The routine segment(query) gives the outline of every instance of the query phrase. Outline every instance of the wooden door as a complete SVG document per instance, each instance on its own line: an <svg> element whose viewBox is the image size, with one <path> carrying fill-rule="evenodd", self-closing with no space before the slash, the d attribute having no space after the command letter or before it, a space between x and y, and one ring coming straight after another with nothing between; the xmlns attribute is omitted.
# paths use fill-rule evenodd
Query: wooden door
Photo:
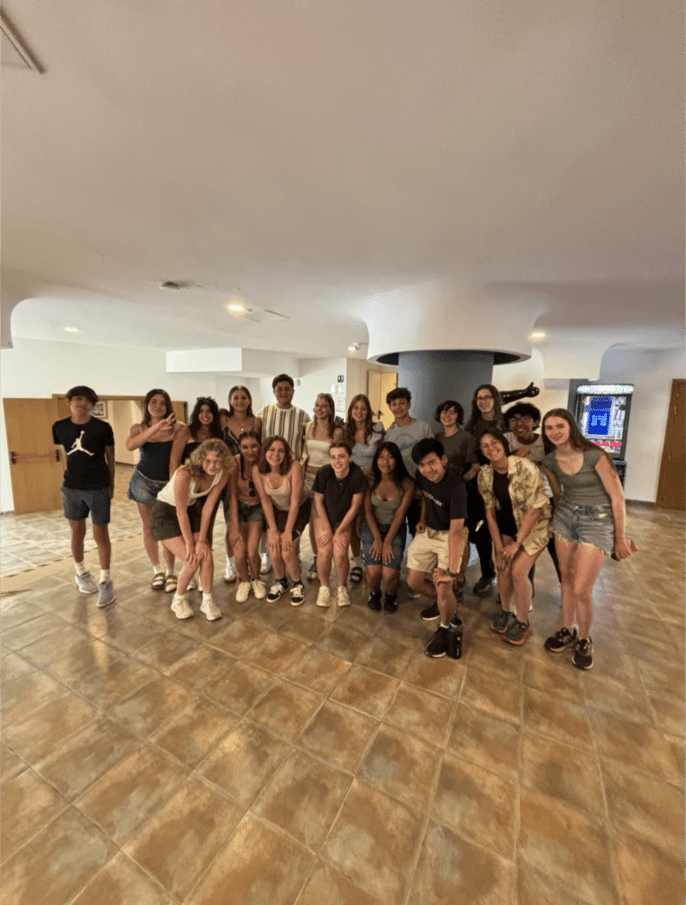
<svg viewBox="0 0 686 905"><path fill-rule="evenodd" d="M59 418L58 407L54 399L9 399L4 399L4 412L10 461L10 471L15 513L20 514L41 511L51 511L63 508L60 490L65 466L57 459L51 431L52 425Z"/></svg>
<svg viewBox="0 0 686 905"><path fill-rule="evenodd" d="M656 504L665 508L684 511L686 507L686 476L685 457L686 435L686 380L673 380L661 465Z"/></svg>

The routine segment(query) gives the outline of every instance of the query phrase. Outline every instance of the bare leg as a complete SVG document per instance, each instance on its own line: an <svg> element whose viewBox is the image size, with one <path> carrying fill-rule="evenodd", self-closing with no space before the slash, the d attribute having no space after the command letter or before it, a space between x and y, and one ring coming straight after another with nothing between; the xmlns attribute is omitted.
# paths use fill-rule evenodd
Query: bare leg
<svg viewBox="0 0 686 905"><path fill-rule="evenodd" d="M578 546L575 542L568 542L556 535L556 548L561 575L561 591L564 628L571 629L576 618L576 606L574 596L574 584Z"/></svg>
<svg viewBox="0 0 686 905"><path fill-rule="evenodd" d="M579 634L581 638L589 638L593 613L593 603L592 592L599 570L604 558L604 552L599 548L589 544L580 544L578 547L576 572L573 585L573 591L576 609L576 616L579 627Z"/></svg>
<svg viewBox="0 0 686 905"><path fill-rule="evenodd" d="M298 546L296 542L291 548L289 553L282 552L283 559L287 567L289 575L294 582L299 582L301 579L301 564L298 552Z"/></svg>
<svg viewBox="0 0 686 905"><path fill-rule="evenodd" d="M382 575L385 586L386 593L389 594L395 595L399 584L400 573L398 569L394 569L384 566L382 570ZM369 572L369 567L367 573L367 582L370 583Z"/></svg>
<svg viewBox="0 0 686 905"><path fill-rule="evenodd" d="M447 626L457 610L457 601L453 589L452 583L441 583L437 589L437 601L441 617L441 624Z"/></svg>
<svg viewBox="0 0 686 905"><path fill-rule="evenodd" d="M159 550L158 543L151 535L150 530L151 508L141 503L137 503L138 510L142 525L142 530L144 547L152 565L159 566ZM165 562L168 556L165 552ZM172 567L173 565L173 555L172 557Z"/></svg>
<svg viewBox="0 0 686 905"><path fill-rule="evenodd" d="M86 524L85 520L69 520L71 531L71 550L75 563L82 563L84 559L84 543L86 532Z"/></svg>
<svg viewBox="0 0 686 905"><path fill-rule="evenodd" d="M409 569L407 579L408 585L415 591L421 594L431 600L437 600L438 598L436 587L432 582L426 579L426 573L422 571Z"/></svg>
<svg viewBox="0 0 686 905"><path fill-rule="evenodd" d="M259 550L260 540L262 533L262 527L261 522L253 522L246 525L246 532L247 556L249 563L253 580L259 580L261 559Z"/></svg>
<svg viewBox="0 0 686 905"><path fill-rule="evenodd" d="M318 544L317 567L318 578L322 587L329 587L330 581L331 564L333 557L333 545L330 538L323 542L320 537Z"/></svg>
<svg viewBox="0 0 686 905"><path fill-rule="evenodd" d="M248 553L246 539L248 525L244 523L239 523L239 529L241 537L241 542L236 544L233 548L235 556L235 567L241 582L245 582L249 581L248 563ZM227 550L229 549L228 533L226 534Z"/></svg>
<svg viewBox="0 0 686 905"><path fill-rule="evenodd" d="M510 575L515 594L517 619L523 623L527 623L532 596L532 586L529 577L529 573L532 567L541 554L542 550L533 555L528 554L522 547L513 559L510 570Z"/></svg>
<svg viewBox="0 0 686 905"><path fill-rule="evenodd" d="M98 550L100 565L101 569L106 570L110 570L111 556L111 543L109 534L108 525L93 525L93 534Z"/></svg>
<svg viewBox="0 0 686 905"><path fill-rule="evenodd" d="M376 593L380 591L381 587L382 573L383 570L381 565L369 565L366 570L366 581L372 593Z"/></svg>
<svg viewBox="0 0 686 905"><path fill-rule="evenodd" d="M349 570L349 564L348 551L350 546L351 534L350 529L335 537L333 543L333 557L337 575L339 587L345 586L347 581Z"/></svg>
<svg viewBox="0 0 686 905"><path fill-rule="evenodd" d="M182 536L179 536L162 541L164 549L170 552L171 556L179 559L182 564L182 568L178 578L177 589L176 591L177 595L182 596L186 593L188 584L195 573L197 569L197 564L190 564L185 561L186 552L185 543Z"/></svg>

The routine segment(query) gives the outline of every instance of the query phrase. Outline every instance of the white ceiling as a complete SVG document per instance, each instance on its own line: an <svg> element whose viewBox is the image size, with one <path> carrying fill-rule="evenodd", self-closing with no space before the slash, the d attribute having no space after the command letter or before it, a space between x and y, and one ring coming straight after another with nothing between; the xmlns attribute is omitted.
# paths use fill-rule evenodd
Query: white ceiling
<svg viewBox="0 0 686 905"><path fill-rule="evenodd" d="M348 342L367 342L366 300L408 285L441 283L468 318L475 313L466 300L509 296L515 306L539 305L538 321L553 343L583 342L590 329L606 345L661 347L683 344L683 7L674 0L508 0L436 0L422 5L414 0L183 0L7 1L4 8L45 73L3 66L2 220L3 291L15 336L74 342L62 327L77 325L81 342L177 349L230 346L281 350L303 356L342 355ZM231 319L223 306L236 291L255 312L254 320ZM157 286L164 280L183 280L195 288L163 293Z"/></svg>

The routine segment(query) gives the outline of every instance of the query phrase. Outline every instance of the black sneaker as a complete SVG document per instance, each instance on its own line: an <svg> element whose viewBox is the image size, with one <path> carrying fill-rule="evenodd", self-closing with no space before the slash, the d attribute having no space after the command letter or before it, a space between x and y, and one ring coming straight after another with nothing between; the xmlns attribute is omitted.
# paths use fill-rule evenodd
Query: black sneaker
<svg viewBox="0 0 686 905"><path fill-rule="evenodd" d="M474 593L478 595L487 593L492 586L495 582L495 577L487 578L483 577L477 581L473 588Z"/></svg>
<svg viewBox="0 0 686 905"><path fill-rule="evenodd" d="M384 613L389 614L393 614L397 612L398 609L397 596L398 595L386 593L383 604L383 609Z"/></svg>
<svg viewBox="0 0 686 905"><path fill-rule="evenodd" d="M570 630L564 627L544 642L544 646L546 650L557 653L576 645L579 640L576 629Z"/></svg>
<svg viewBox="0 0 686 905"><path fill-rule="evenodd" d="M455 614L449 624L448 643L447 656L453 659L459 659L462 654L463 626L462 622Z"/></svg>
<svg viewBox="0 0 686 905"><path fill-rule="evenodd" d="M583 638L579 638L576 645L573 657L573 664L578 668L584 670L590 669L593 665L593 645L591 637L587 639Z"/></svg>
<svg viewBox="0 0 686 905"><path fill-rule="evenodd" d="M449 629L443 626L439 627L427 645L425 652L428 657L435 658L440 658L445 656L448 651L448 643Z"/></svg>
<svg viewBox="0 0 686 905"><path fill-rule="evenodd" d="M375 592L371 592L367 601L367 607L374 612L380 612L382 608L381 599L381 594L380 590Z"/></svg>
<svg viewBox="0 0 686 905"><path fill-rule="evenodd" d="M440 610L439 612L438 604L434 602L420 612L420 618L424 621L433 621L440 618Z"/></svg>
<svg viewBox="0 0 686 905"><path fill-rule="evenodd" d="M288 582L287 578L282 579L284 580L278 579L271 588L267 595L267 600L270 602L274 602L280 599L280 598L288 589Z"/></svg>
<svg viewBox="0 0 686 905"><path fill-rule="evenodd" d="M515 615L508 611L501 610L492 621L490 625L491 630L499 634L504 634L509 628Z"/></svg>

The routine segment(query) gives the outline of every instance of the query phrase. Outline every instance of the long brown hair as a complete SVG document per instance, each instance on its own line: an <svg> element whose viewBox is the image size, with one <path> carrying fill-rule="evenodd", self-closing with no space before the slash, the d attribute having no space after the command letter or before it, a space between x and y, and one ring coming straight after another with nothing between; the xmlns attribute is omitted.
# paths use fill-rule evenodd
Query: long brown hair
<svg viewBox="0 0 686 905"><path fill-rule="evenodd" d="M335 404L332 396L327 393L319 393L315 399L324 399L327 405L329 411L328 432L329 438L332 439L336 425L335 424ZM316 424L316 417L315 422Z"/></svg>
<svg viewBox="0 0 686 905"><path fill-rule="evenodd" d="M478 408L476 398L480 390L487 389L493 397L494 403L494 418L497 422L502 419L502 403L499 391L494 385L488 384L480 384L474 392L471 405L471 415L464 429L470 433L481 418L481 413Z"/></svg>
<svg viewBox="0 0 686 905"><path fill-rule="evenodd" d="M247 396L249 400L249 405L246 411L246 416L253 417L252 404L252 397L248 388L242 385L236 385L229 390L228 399L229 408L228 413L229 417L233 417L234 412L232 402L231 404L231 399L234 393L238 390L243 391Z"/></svg>
<svg viewBox="0 0 686 905"><path fill-rule="evenodd" d="M372 408L369 398L364 394L357 394L352 400L348 408L344 430L345 439L352 449L355 444L355 437L356 425L352 417L352 409L360 401L366 405L367 411L367 417L365 421L365 427L364 440L365 444L369 443L373 432L373 425Z"/></svg>
<svg viewBox="0 0 686 905"><path fill-rule="evenodd" d="M166 406L165 418L169 416L173 411L172 403L168 393L162 389L157 388L151 390L146 394L143 405L144 412L142 424L148 427L151 425L151 416L148 407L151 400L155 395L160 395L164 398Z"/></svg>
<svg viewBox="0 0 686 905"><path fill-rule="evenodd" d="M290 471L292 464L292 453L289 445L287 441L283 436L273 435L264 440L258 464L258 469L259 473L264 474L270 473L271 468L266 459L266 455L273 444L277 441L281 442L284 446L285 454L284 460L278 472L282 475L286 475Z"/></svg>
<svg viewBox="0 0 686 905"><path fill-rule="evenodd" d="M570 412L566 409L562 408L557 408L549 411L544 416L541 428L541 432L543 436L544 448L546 453L555 452L557 448L547 437L545 431L545 424L547 419L551 417L558 417L564 419L568 425L570 432L569 441L572 448L578 451L598 449L612 461L611 457L600 447L594 442L583 436L578 426Z"/></svg>

